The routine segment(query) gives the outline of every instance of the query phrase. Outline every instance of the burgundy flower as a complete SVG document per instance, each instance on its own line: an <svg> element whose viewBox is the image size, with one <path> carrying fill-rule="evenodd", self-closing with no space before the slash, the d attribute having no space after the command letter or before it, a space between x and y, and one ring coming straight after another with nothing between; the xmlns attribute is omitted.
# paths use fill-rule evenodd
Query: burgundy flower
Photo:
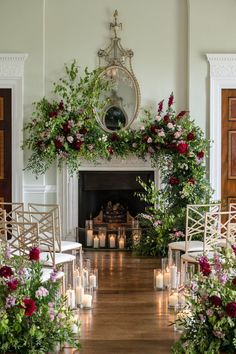
<svg viewBox="0 0 236 354"><path fill-rule="evenodd" d="M164 123L167 124L170 122L170 119L168 115L165 115L163 118Z"/></svg>
<svg viewBox="0 0 236 354"><path fill-rule="evenodd" d="M84 127L80 129L79 132L79 133L83 135L87 134L88 130Z"/></svg>
<svg viewBox="0 0 236 354"><path fill-rule="evenodd" d="M0 268L0 276L3 277L8 278L12 276L13 274L13 273L12 269L8 266L4 266Z"/></svg>
<svg viewBox="0 0 236 354"><path fill-rule="evenodd" d="M187 139L189 141L191 141L195 139L195 134L191 132L189 134L188 132Z"/></svg>
<svg viewBox="0 0 236 354"><path fill-rule="evenodd" d="M60 101L59 105L58 106L59 111L60 110L64 110L64 105L63 101Z"/></svg>
<svg viewBox="0 0 236 354"><path fill-rule="evenodd" d="M188 183L194 185L195 183L195 179L193 178L189 178L188 181Z"/></svg>
<svg viewBox="0 0 236 354"><path fill-rule="evenodd" d="M23 307L25 308L25 315L28 316L32 316L33 314L37 309L36 305L34 300L29 298L25 298L24 300L23 298L23 305L24 303Z"/></svg>
<svg viewBox="0 0 236 354"><path fill-rule="evenodd" d="M235 277L232 281L232 284L235 285L236 285L236 279Z"/></svg>
<svg viewBox="0 0 236 354"><path fill-rule="evenodd" d="M226 306L226 312L229 317L236 318L236 302L229 302Z"/></svg>
<svg viewBox="0 0 236 354"><path fill-rule="evenodd" d="M177 145L174 143L170 143L166 145L166 149L167 148L174 151L175 150L177 149Z"/></svg>
<svg viewBox="0 0 236 354"><path fill-rule="evenodd" d="M57 149L58 149L62 148L64 143L64 139L60 138L56 138L55 140L54 138L54 144Z"/></svg>
<svg viewBox="0 0 236 354"><path fill-rule="evenodd" d="M186 143L180 143L177 145L177 149L180 154L184 154L187 153L188 149L188 144Z"/></svg>
<svg viewBox="0 0 236 354"><path fill-rule="evenodd" d="M200 269L202 273L204 276L208 276L211 272L211 268L209 263L207 257L203 256L201 257L200 257L199 261Z"/></svg>
<svg viewBox="0 0 236 354"><path fill-rule="evenodd" d="M171 107L173 105L174 101L174 97L173 92L172 92L168 100L168 107Z"/></svg>
<svg viewBox="0 0 236 354"><path fill-rule="evenodd" d="M163 100L159 102L158 105L158 114L160 114L163 110L163 104L164 100Z"/></svg>
<svg viewBox="0 0 236 354"><path fill-rule="evenodd" d="M178 119L182 118L187 112L188 111L182 111L175 117Z"/></svg>
<svg viewBox="0 0 236 354"><path fill-rule="evenodd" d="M51 111L50 113L49 111L49 116L50 118L57 117L58 113L57 111Z"/></svg>
<svg viewBox="0 0 236 354"><path fill-rule="evenodd" d="M222 305L222 301L220 297L215 295L214 295L210 297L209 300L213 305L217 307Z"/></svg>
<svg viewBox="0 0 236 354"><path fill-rule="evenodd" d="M112 147L108 147L108 151L111 156L114 152L114 151Z"/></svg>
<svg viewBox="0 0 236 354"><path fill-rule="evenodd" d="M204 151L201 151L197 153L197 155L198 159L202 159L204 156Z"/></svg>
<svg viewBox="0 0 236 354"><path fill-rule="evenodd" d="M178 178L174 176L172 176L169 180L169 184L173 186L174 185L178 185L180 182Z"/></svg>
<svg viewBox="0 0 236 354"><path fill-rule="evenodd" d="M233 251L236 256L236 245L231 245Z"/></svg>
<svg viewBox="0 0 236 354"><path fill-rule="evenodd" d="M19 281L16 279L12 279L14 280L11 280L7 282L7 287L8 285L9 290L14 291L16 290L19 284Z"/></svg>
<svg viewBox="0 0 236 354"><path fill-rule="evenodd" d="M73 145L75 149L79 151L81 147L81 146L83 143L83 141L79 140L78 140L74 142Z"/></svg>
<svg viewBox="0 0 236 354"><path fill-rule="evenodd" d="M29 255L29 259L32 261L39 261L40 257L40 249L38 247L34 247L30 250Z"/></svg>
<svg viewBox="0 0 236 354"><path fill-rule="evenodd" d="M119 136L115 133L114 132L111 136L111 141L118 141L119 140Z"/></svg>
<svg viewBox="0 0 236 354"><path fill-rule="evenodd" d="M71 126L69 122L68 121L64 123L62 127L64 132L67 133L69 133L71 128Z"/></svg>
<svg viewBox="0 0 236 354"><path fill-rule="evenodd" d="M158 133L158 129L156 125L152 125L150 129L152 130L150 131L154 134L157 134Z"/></svg>
<svg viewBox="0 0 236 354"><path fill-rule="evenodd" d="M45 147L45 143L41 140L40 139L37 143L37 146L40 151L43 151Z"/></svg>

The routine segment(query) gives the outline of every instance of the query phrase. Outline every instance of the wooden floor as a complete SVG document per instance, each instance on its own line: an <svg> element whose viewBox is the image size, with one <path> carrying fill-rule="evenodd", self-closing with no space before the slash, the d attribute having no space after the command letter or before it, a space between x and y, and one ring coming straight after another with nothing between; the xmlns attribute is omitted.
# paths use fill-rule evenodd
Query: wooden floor
<svg viewBox="0 0 236 354"><path fill-rule="evenodd" d="M167 309L167 292L155 292L153 289L153 269L160 267L160 260L151 258L134 257L131 253L123 252L103 252L99 251L95 252L85 252L85 257L90 258L92 262L99 270L99 288L96 293L93 310L81 310L80 313L82 325L81 330L81 337L82 349L78 354L164 354L171 353L171 347L174 341L179 336L173 331L173 326L169 326L174 317L173 312ZM65 349L63 353L72 353L72 349Z"/></svg>

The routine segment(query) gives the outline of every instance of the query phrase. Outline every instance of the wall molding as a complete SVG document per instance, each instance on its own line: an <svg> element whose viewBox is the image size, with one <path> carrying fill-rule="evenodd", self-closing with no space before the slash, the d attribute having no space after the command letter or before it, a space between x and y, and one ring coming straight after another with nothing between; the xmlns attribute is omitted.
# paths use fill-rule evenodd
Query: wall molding
<svg viewBox="0 0 236 354"><path fill-rule="evenodd" d="M24 168L23 159L23 150L19 147L22 145L23 137L23 115L24 93L24 64L29 54L7 53L0 53L0 88L10 88L12 91L12 201L17 201L15 202L23 201L23 166Z"/></svg>
<svg viewBox="0 0 236 354"><path fill-rule="evenodd" d="M57 186L55 185L24 185L24 193L36 194L41 193L39 194L52 193L56 193L57 191Z"/></svg>
<svg viewBox="0 0 236 354"><path fill-rule="evenodd" d="M221 197L221 107L221 93L222 89L236 88L236 54L207 54L207 58L209 62L210 66L210 139L212 143L210 151L210 181L211 185L214 190L214 198L220 201Z"/></svg>

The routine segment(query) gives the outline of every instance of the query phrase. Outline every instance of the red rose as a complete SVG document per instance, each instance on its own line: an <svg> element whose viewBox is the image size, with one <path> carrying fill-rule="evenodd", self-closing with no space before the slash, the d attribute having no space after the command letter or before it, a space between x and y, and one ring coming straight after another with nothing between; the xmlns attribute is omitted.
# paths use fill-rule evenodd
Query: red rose
<svg viewBox="0 0 236 354"><path fill-rule="evenodd" d="M187 139L189 141L191 141L195 139L195 137L194 133L190 132L189 134L188 132Z"/></svg>
<svg viewBox="0 0 236 354"><path fill-rule="evenodd" d="M143 141L146 142L147 142L147 141L149 137L150 136L145 135L143 138Z"/></svg>
<svg viewBox="0 0 236 354"><path fill-rule="evenodd" d="M163 118L164 123L167 124L170 122L170 119L168 115L165 115Z"/></svg>
<svg viewBox="0 0 236 354"><path fill-rule="evenodd" d="M158 129L156 125L152 125L150 129L152 130L150 131L154 134L157 134L158 133Z"/></svg>
<svg viewBox="0 0 236 354"><path fill-rule="evenodd" d="M112 147L108 147L108 151L111 156L114 152L114 151Z"/></svg>
<svg viewBox="0 0 236 354"><path fill-rule="evenodd" d="M221 298L215 295L214 295L210 297L209 300L213 305L217 307L222 305L222 301Z"/></svg>
<svg viewBox="0 0 236 354"><path fill-rule="evenodd" d="M236 318L236 302L229 302L226 306L226 312L229 317Z"/></svg>
<svg viewBox="0 0 236 354"><path fill-rule="evenodd" d="M111 136L111 141L118 141L119 140L119 136L115 133L114 132Z"/></svg>
<svg viewBox="0 0 236 354"><path fill-rule="evenodd" d="M199 261L200 269L202 273L204 276L208 276L211 272L211 268L209 263L207 257L203 256L201 257L200 257Z"/></svg>
<svg viewBox="0 0 236 354"><path fill-rule="evenodd" d="M49 111L49 116L50 118L57 117L58 113L57 111L51 111L50 113Z"/></svg>
<svg viewBox="0 0 236 354"><path fill-rule="evenodd" d="M69 133L71 128L71 125L68 121L64 123L62 127L64 132L67 133Z"/></svg>
<svg viewBox="0 0 236 354"><path fill-rule="evenodd" d="M178 178L174 176L172 176L169 180L169 184L172 185L178 185L180 182Z"/></svg>
<svg viewBox="0 0 236 354"><path fill-rule="evenodd" d="M84 143L80 140L78 140L74 142L73 145L75 149L79 151L81 147L81 145Z"/></svg>
<svg viewBox="0 0 236 354"><path fill-rule="evenodd" d="M188 183L194 185L195 183L195 179L193 178L189 178L188 181Z"/></svg>
<svg viewBox="0 0 236 354"><path fill-rule="evenodd" d="M57 139L54 139L54 144L57 149L58 149L62 148L64 143L64 139L59 138L55 138Z"/></svg>
<svg viewBox="0 0 236 354"><path fill-rule="evenodd" d="M79 133L83 135L87 134L88 130L84 127L83 129L82 127L79 131Z"/></svg>
<svg viewBox="0 0 236 354"><path fill-rule="evenodd" d="M29 259L32 261L39 261L40 257L40 249L38 247L34 247L30 250L29 255Z"/></svg>
<svg viewBox="0 0 236 354"><path fill-rule="evenodd" d="M37 309L35 302L35 301L29 298L24 298L26 299L23 299L24 306L23 306L25 309L25 315L28 316L32 316L33 314Z"/></svg>
<svg viewBox="0 0 236 354"><path fill-rule="evenodd" d="M163 100L159 102L158 105L158 114L160 114L163 110L163 104L164 100Z"/></svg>
<svg viewBox="0 0 236 354"><path fill-rule="evenodd" d="M178 119L182 118L187 112L188 111L182 111L175 117Z"/></svg>
<svg viewBox="0 0 236 354"><path fill-rule="evenodd" d="M205 158L204 157L204 151L201 151L197 153L198 160L199 159Z"/></svg>
<svg viewBox="0 0 236 354"><path fill-rule="evenodd" d="M12 276L13 274L13 273L12 269L8 266L4 266L0 268L0 276L3 277L8 278Z"/></svg>
<svg viewBox="0 0 236 354"><path fill-rule="evenodd" d="M188 149L188 144L186 143L180 143L177 145L177 149L180 154L184 154L187 153Z"/></svg>
<svg viewBox="0 0 236 354"><path fill-rule="evenodd" d="M17 279L12 279L14 280L11 280L7 282L7 287L8 285L9 290L14 291L17 289L19 282Z"/></svg>
<svg viewBox="0 0 236 354"><path fill-rule="evenodd" d="M174 97L173 92L172 92L168 100L168 107L171 107L173 105L174 101Z"/></svg>

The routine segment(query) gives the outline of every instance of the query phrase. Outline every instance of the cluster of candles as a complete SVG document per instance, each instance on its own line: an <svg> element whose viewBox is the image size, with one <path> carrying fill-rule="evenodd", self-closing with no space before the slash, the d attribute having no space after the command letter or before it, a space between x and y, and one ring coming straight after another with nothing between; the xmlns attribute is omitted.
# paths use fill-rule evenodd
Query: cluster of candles
<svg viewBox="0 0 236 354"><path fill-rule="evenodd" d="M175 258L175 263L170 264L169 266L167 258L163 258L162 261L162 268L160 269L154 269L154 289L157 290L168 290L169 292L168 303L168 307L171 308L175 308L180 302L183 306L185 300L183 295L178 291L180 283L180 272L178 271L179 267L179 263Z"/></svg>
<svg viewBox="0 0 236 354"><path fill-rule="evenodd" d="M98 287L98 272L97 268L91 268L91 264L88 258L84 263L82 270L77 269L74 274L74 289L70 285L66 292L67 300L67 306L73 309L78 307L86 309L91 309L93 306L93 298L94 292Z"/></svg>
<svg viewBox="0 0 236 354"><path fill-rule="evenodd" d="M126 237L124 228L118 228L118 237L116 233L109 233L107 236L107 231L106 227L100 227L98 230L98 234L94 234L92 229L86 229L86 245L89 247L93 247L94 249L103 248L107 247L112 249L114 248L125 249L125 245Z"/></svg>

